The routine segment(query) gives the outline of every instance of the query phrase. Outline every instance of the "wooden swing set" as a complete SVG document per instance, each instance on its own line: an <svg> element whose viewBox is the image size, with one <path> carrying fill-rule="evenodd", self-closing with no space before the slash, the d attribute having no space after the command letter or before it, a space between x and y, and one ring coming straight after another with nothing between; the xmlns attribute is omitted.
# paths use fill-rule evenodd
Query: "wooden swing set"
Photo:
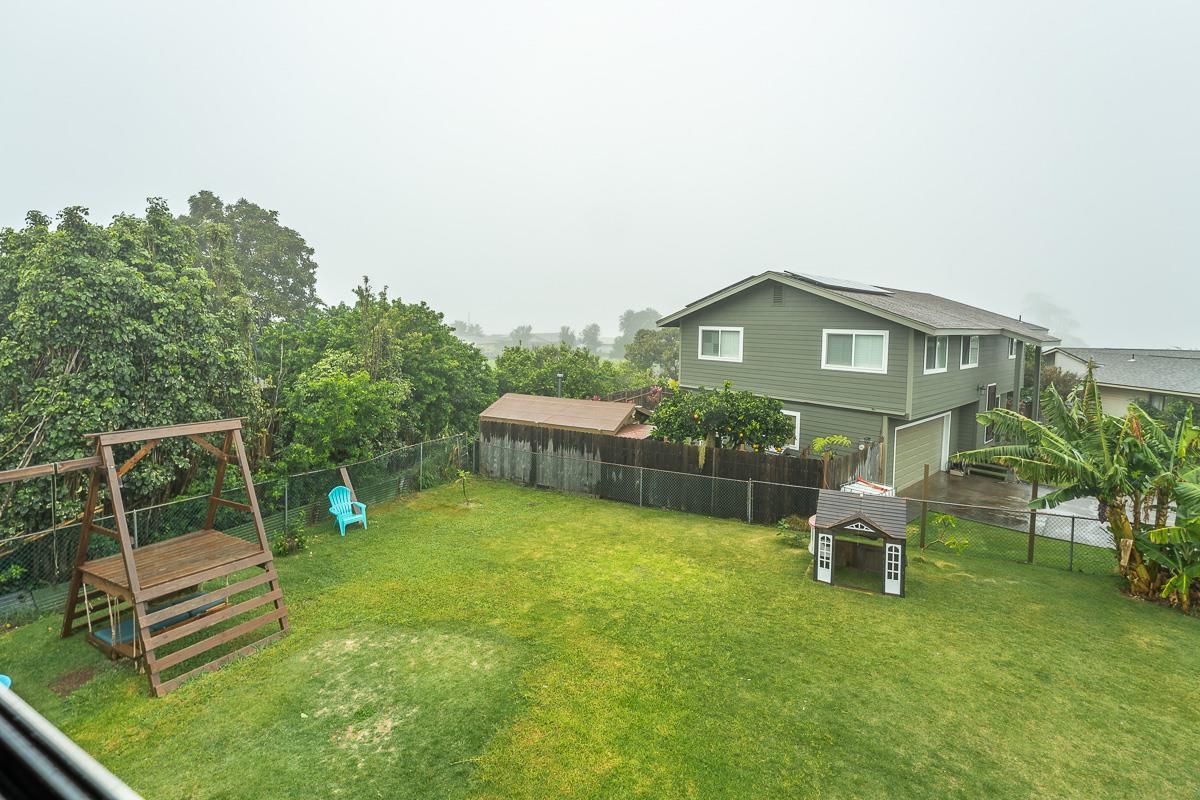
<svg viewBox="0 0 1200 800"><path fill-rule="evenodd" d="M215 670L280 638L291 629L242 441L240 420L232 419L87 435L95 441L96 453L91 457L0 472L0 484L87 469L92 471L60 636L67 637L86 628L88 641L113 658L132 658L146 671L152 693L161 697L197 674ZM122 477L164 440L185 438L216 458L217 467L202 529L137 548L130 536L122 494ZM256 538L250 541L215 529L217 511L224 506L251 515ZM275 623L279 629L168 679L162 673ZM227 468L231 462L239 468L248 501L243 504L221 496ZM89 547L93 533L115 540L118 553L89 560ZM96 521L102 485L108 489L114 528L103 527ZM141 447L123 463L116 462L113 447L140 443ZM204 436L223 433L223 446L217 447ZM244 571L257 571L230 584L231 576ZM233 597L250 592L257 594L231 603ZM219 629L202 639L202 631Z"/></svg>

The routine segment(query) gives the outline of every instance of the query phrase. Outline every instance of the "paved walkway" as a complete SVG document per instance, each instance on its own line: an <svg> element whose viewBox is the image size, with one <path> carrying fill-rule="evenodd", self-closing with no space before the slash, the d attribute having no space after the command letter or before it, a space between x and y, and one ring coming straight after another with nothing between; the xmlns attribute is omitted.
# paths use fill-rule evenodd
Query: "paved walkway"
<svg viewBox="0 0 1200 800"><path fill-rule="evenodd" d="M930 476L928 499L932 502L955 504L974 507L968 517L1016 530L1028 529L1029 502L1032 496L1032 485L1019 481L1003 481L977 475L955 476L942 472ZM1107 548L1114 547L1113 537L1105 524L1100 523L1097 517L1097 502L1092 498L1080 498L1062 503L1051 511L1039 512L1037 519L1037 534L1048 537L1069 540L1073 535L1076 542ZM905 498L921 500L921 485L917 484L899 493ZM1038 495L1043 495L1052 489L1042 488Z"/></svg>

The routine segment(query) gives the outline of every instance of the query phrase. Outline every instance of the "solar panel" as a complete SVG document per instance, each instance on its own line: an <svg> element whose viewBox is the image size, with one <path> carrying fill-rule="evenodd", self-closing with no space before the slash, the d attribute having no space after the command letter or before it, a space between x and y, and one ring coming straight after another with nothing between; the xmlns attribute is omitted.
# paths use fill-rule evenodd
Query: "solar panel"
<svg viewBox="0 0 1200 800"><path fill-rule="evenodd" d="M827 288L873 294L890 295L895 294L892 291L878 287L848 280L832 278L823 276L785 271L786 274L804 281Z"/></svg>

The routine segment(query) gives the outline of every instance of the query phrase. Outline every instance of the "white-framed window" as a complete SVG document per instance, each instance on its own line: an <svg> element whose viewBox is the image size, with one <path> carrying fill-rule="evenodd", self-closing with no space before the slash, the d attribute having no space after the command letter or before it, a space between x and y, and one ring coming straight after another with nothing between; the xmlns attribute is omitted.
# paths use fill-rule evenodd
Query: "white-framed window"
<svg viewBox="0 0 1200 800"><path fill-rule="evenodd" d="M888 331L828 329L823 330L822 369L878 373L887 373Z"/></svg>
<svg viewBox="0 0 1200 800"><path fill-rule="evenodd" d="M927 335L925 339L926 343L925 365L924 373L929 374L946 372L948 357L948 336L931 336Z"/></svg>
<svg viewBox="0 0 1200 800"><path fill-rule="evenodd" d="M960 367L964 369L977 367L979 363L979 358L980 338L977 334L973 336L963 336L962 341Z"/></svg>
<svg viewBox="0 0 1200 800"><path fill-rule="evenodd" d="M1008 338L1008 359L1015 359L1017 355L1018 349L1017 342L1019 341L1014 338Z"/></svg>
<svg viewBox="0 0 1200 800"><path fill-rule="evenodd" d="M793 419L793 434L792 439L784 444L783 449L788 450L797 450L801 449L800 442L800 412L784 410L781 413Z"/></svg>
<svg viewBox="0 0 1200 800"><path fill-rule="evenodd" d="M702 360L711 360L741 362L743 355L743 337L744 329L740 327L719 327L699 326L699 335L698 357Z"/></svg>

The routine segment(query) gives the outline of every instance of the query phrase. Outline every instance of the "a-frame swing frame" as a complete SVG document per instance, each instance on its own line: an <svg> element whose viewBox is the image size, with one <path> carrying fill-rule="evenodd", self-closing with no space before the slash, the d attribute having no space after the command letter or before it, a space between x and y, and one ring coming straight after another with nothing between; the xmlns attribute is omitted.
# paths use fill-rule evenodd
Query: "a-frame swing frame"
<svg viewBox="0 0 1200 800"><path fill-rule="evenodd" d="M162 696L197 674L212 671L275 640L291 629L254 487L238 418L90 435L97 444L74 567L69 587L61 635L66 637L86 627L91 641L116 656L137 658L145 668L153 694ZM218 459L203 529L135 549L127 524L120 479L163 440L185 437ZM94 615L90 602L98 596L128 607L133 615L130 641L120 643L116 624L110 627L111 640L103 643L89 633ZM278 630L165 681L161 673L272 623L278 624ZM257 541L247 541L213 529L218 508L229 507L251 514ZM248 502L239 503L221 496L227 468L231 461L239 467ZM120 551L115 555L87 560L92 533L114 538ZM112 505L114 529L105 528L95 522L101 484L107 487ZM212 635L164 653L162 648L250 613L254 614ZM201 585L254 567L261 573L205 592ZM113 453L114 446L142 442L142 447L119 466ZM235 595L255 589L262 593L231 605L227 601ZM203 436L224 433L223 447L217 448Z"/></svg>

